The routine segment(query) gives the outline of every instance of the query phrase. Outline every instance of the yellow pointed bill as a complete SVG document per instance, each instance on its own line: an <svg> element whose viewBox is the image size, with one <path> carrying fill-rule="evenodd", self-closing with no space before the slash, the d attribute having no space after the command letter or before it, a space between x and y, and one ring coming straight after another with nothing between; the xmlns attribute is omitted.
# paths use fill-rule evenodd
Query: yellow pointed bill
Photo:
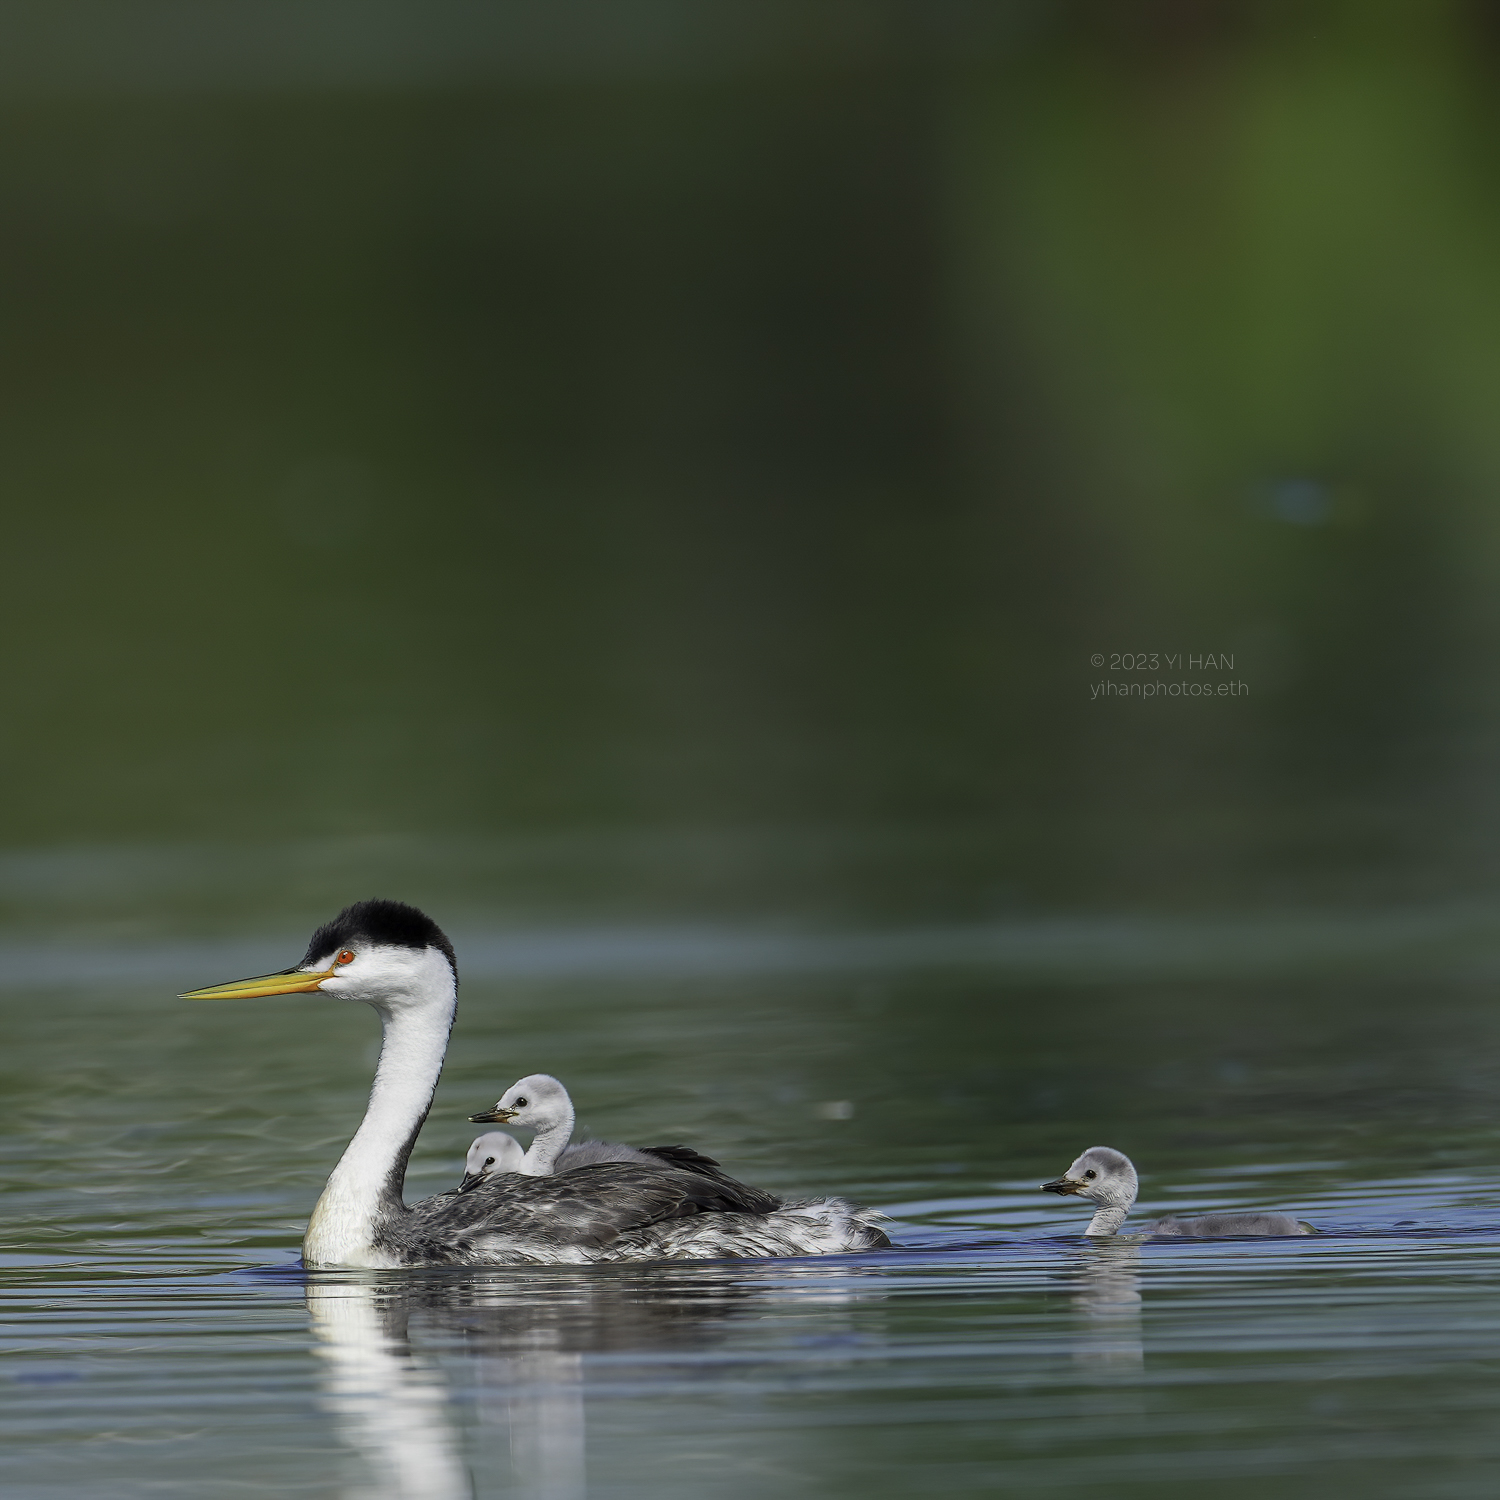
<svg viewBox="0 0 1500 1500"><path fill-rule="evenodd" d="M322 981L334 975L335 970L332 966L329 970L311 972L295 969L198 989L180 994L179 998L189 1000L227 1000L316 991Z"/></svg>

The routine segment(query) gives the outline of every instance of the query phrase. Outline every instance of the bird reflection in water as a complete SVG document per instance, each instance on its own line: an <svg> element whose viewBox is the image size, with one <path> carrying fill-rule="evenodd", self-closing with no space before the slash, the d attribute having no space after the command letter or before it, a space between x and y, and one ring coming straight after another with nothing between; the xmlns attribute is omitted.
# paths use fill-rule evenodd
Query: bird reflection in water
<svg viewBox="0 0 1500 1500"><path fill-rule="evenodd" d="M448 1395L440 1372L431 1363L414 1356L407 1338L405 1309L374 1286L322 1278L307 1286L307 1305L318 1352L324 1360L324 1407L334 1415L341 1437L367 1461L370 1478L348 1488L348 1495L364 1494L383 1500L469 1500L473 1492L446 1409Z"/></svg>
<svg viewBox="0 0 1500 1500"><path fill-rule="evenodd" d="M1099 1376L1126 1377L1143 1369L1142 1302L1139 1273L1141 1250L1139 1243L1112 1241L1082 1247L1072 1299L1075 1312L1085 1325L1074 1345L1074 1362Z"/></svg>
<svg viewBox="0 0 1500 1500"><path fill-rule="evenodd" d="M308 1281L306 1295L311 1324L324 1364L324 1401L345 1441L363 1460L364 1475L346 1491L355 1500L470 1500L478 1493L456 1416L466 1404L477 1422L475 1464L486 1480L521 1500L583 1500L586 1491L584 1361L590 1353L690 1353L715 1342L727 1316L760 1293L724 1275L664 1267L659 1270L498 1274L320 1275Z"/></svg>

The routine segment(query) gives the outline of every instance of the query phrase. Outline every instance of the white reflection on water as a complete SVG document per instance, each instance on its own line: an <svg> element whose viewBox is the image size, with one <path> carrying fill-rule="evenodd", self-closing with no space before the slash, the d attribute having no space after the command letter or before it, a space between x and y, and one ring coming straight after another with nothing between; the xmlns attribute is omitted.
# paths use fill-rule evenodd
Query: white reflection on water
<svg viewBox="0 0 1500 1500"><path fill-rule="evenodd" d="M402 1305L380 1297L374 1287L357 1283L322 1284L310 1280L306 1290L307 1307L325 1373L323 1406L334 1415L341 1436L364 1460L369 1476L346 1488L350 1500L470 1500L473 1490L447 1412L447 1389L440 1372L413 1354L406 1336L406 1312Z"/></svg>
<svg viewBox="0 0 1500 1500"><path fill-rule="evenodd" d="M476 1381L489 1388L477 1403L481 1421L508 1430L511 1464L515 1479L514 1494L527 1500L581 1500L586 1492L586 1438L582 1354L540 1349L534 1352L507 1356L482 1356L477 1360Z"/></svg>
<svg viewBox="0 0 1500 1500"><path fill-rule="evenodd" d="M414 1350L409 1330L413 1317L466 1340L480 1424L506 1433L516 1500L582 1500L586 1489L583 1354L554 1347L563 1331L553 1308L537 1307L528 1319L526 1305L511 1292L504 1308L483 1306L498 1294L462 1283L447 1287L311 1281L307 1289L307 1306L326 1374L324 1405L336 1418L340 1433L374 1481L362 1480L346 1489L350 1500L469 1500L475 1491L450 1414L452 1394L441 1367ZM501 1354L492 1346L500 1342L536 1345Z"/></svg>
<svg viewBox="0 0 1500 1500"><path fill-rule="evenodd" d="M1076 1312L1086 1325L1072 1355L1076 1364L1099 1376L1127 1376L1144 1369L1140 1268L1141 1246L1137 1241L1086 1245L1072 1301Z"/></svg>
<svg viewBox="0 0 1500 1500"><path fill-rule="evenodd" d="M507 1493L521 1500L582 1500L586 1493L585 1360L591 1355L607 1356L620 1379L626 1362L672 1356L691 1360L721 1341L734 1314L774 1293L729 1274L695 1265L685 1274L672 1267L633 1272L629 1277L548 1276L412 1276L376 1279L319 1277L307 1283L306 1301L324 1372L324 1406L336 1418L339 1434L374 1480L349 1486L349 1500L468 1500L476 1491L454 1414L471 1409L480 1430L471 1436L481 1451L495 1438L508 1449L509 1462L487 1451L468 1456L489 1479L508 1467ZM818 1303L854 1301L852 1294L816 1285L809 1289Z"/></svg>

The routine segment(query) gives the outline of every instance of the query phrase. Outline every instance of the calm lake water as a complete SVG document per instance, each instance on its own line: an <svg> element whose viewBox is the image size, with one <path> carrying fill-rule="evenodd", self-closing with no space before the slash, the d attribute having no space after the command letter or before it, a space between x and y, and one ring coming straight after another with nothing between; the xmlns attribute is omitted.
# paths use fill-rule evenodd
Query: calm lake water
<svg viewBox="0 0 1500 1500"><path fill-rule="evenodd" d="M454 926L464 980L454 1049L407 1185L410 1198L453 1185L472 1129L463 1118L527 1071L552 1069L572 1085L586 1132L627 1140L686 1140L771 1188L838 1191L887 1208L895 1250L821 1261L304 1276L296 1262L303 1219L364 1105L377 1028L364 1008L292 998L233 1006L182 1005L174 990L292 961L305 935L277 918L255 934L131 929L127 909L161 900L144 865L115 881L117 929L69 938L66 922L10 933L0 958L4 987L3 1491L7 1497L193 1495L634 1497L1174 1493L1457 1495L1492 1494L1500 1441L1500 1171L1496 1170L1494 936L1481 908L1449 904L1348 917L1310 911L1173 922L1119 914L943 926L552 923ZM1239 1205L1287 1208L1324 1231L1305 1240L1093 1245L1080 1238L1087 1211L1036 1189L1096 1142L1127 1148L1143 1169L1142 1213Z"/></svg>

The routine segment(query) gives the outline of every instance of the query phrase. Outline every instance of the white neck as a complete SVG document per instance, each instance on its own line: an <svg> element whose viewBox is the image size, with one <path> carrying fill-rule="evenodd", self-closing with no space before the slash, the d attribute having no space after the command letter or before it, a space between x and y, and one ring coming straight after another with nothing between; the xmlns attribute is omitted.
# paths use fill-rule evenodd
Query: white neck
<svg viewBox="0 0 1500 1500"><path fill-rule="evenodd" d="M530 1147L526 1152L521 1169L522 1174L535 1176L550 1175L558 1156L570 1141L575 1121L574 1111L570 1103L556 1121L537 1132Z"/></svg>
<svg viewBox="0 0 1500 1500"><path fill-rule="evenodd" d="M1102 1206L1097 1208L1084 1234L1093 1236L1111 1235L1116 1234L1129 1213L1129 1204L1121 1206Z"/></svg>
<svg viewBox="0 0 1500 1500"><path fill-rule="evenodd" d="M314 1210L304 1240L304 1263L309 1266L391 1266L402 1262L378 1244L380 1226L407 1213L402 1194L407 1161L432 1100L441 1070L456 1007L456 990L449 975L446 995L434 995L430 1004L392 1009L381 1007L383 1034L381 1053L364 1120L334 1170Z"/></svg>

